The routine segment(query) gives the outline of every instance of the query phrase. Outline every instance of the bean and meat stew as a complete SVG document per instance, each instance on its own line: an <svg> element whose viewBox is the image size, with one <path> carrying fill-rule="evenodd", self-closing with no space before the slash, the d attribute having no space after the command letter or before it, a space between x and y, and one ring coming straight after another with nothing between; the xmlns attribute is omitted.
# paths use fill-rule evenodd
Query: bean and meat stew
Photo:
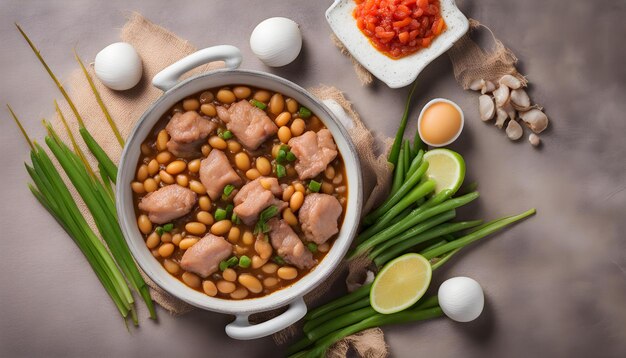
<svg viewBox="0 0 626 358"><path fill-rule="evenodd" d="M141 145L141 154L132 188L138 227L144 237L146 246L167 271L190 287L211 296L227 299L244 299L264 296L288 286L307 274L321 261L329 250L342 224L346 208L348 190L344 163L330 132L315 114L292 99L272 91L240 85L207 90L185 99L175 105L164 115Z"/></svg>

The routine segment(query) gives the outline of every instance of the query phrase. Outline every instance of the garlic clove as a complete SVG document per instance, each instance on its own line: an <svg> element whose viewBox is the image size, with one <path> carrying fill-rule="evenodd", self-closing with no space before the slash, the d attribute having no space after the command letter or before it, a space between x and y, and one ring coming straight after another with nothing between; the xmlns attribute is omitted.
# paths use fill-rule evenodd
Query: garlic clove
<svg viewBox="0 0 626 358"><path fill-rule="evenodd" d="M510 92L509 88L505 85L501 84L493 93L497 107L501 107L509 101Z"/></svg>
<svg viewBox="0 0 626 358"><path fill-rule="evenodd" d="M510 95L510 99L512 103L513 107L514 107L519 110L528 110L530 106L530 99L527 93L524 89L520 88L519 89L515 89L511 91Z"/></svg>
<svg viewBox="0 0 626 358"><path fill-rule="evenodd" d="M477 79L477 80L472 81L469 86L469 89L476 91L478 91L482 90L485 84L485 80L481 79Z"/></svg>
<svg viewBox="0 0 626 358"><path fill-rule="evenodd" d="M498 107L496 110L496 120L495 125L500 129L502 129L506 121L509 117L508 113L503 109Z"/></svg>
<svg viewBox="0 0 626 358"><path fill-rule="evenodd" d="M438 290L439 305L446 316L455 321L460 322L469 322L479 317L484 308L484 293L480 284L476 281L468 277L455 277L449 279L442 283Z"/></svg>
<svg viewBox="0 0 626 358"><path fill-rule="evenodd" d="M132 45L125 42L118 42L110 45L101 50L95 57L94 66L94 70L97 78L107 87L114 90L127 90L134 87L141 80L142 74L142 62L140 57Z"/></svg>
<svg viewBox="0 0 626 358"><path fill-rule="evenodd" d="M516 77L509 74L502 76L499 81L499 84L504 85L511 89L518 89L522 87L522 82Z"/></svg>
<svg viewBox="0 0 626 358"><path fill-rule="evenodd" d="M536 133L540 133L547 128L549 122L547 116L540 110L536 108L524 112L520 112L520 117L531 130Z"/></svg>
<svg viewBox="0 0 626 358"><path fill-rule="evenodd" d="M513 119L508 122L506 129L506 133L508 138L515 141L521 138L523 134L523 130L522 126L515 120Z"/></svg>
<svg viewBox="0 0 626 358"><path fill-rule="evenodd" d="M533 133L531 133L528 138L530 144L536 147L540 145L541 144L541 140L540 138L537 134Z"/></svg>
<svg viewBox="0 0 626 358"><path fill-rule="evenodd" d="M517 114L515 109L512 105L510 101L509 101L499 108L501 108L505 111L510 119L515 119Z"/></svg>
<svg viewBox="0 0 626 358"><path fill-rule="evenodd" d="M479 98L479 109L480 117L482 121L487 121L493 118L495 111L495 106L492 98L488 95L480 95Z"/></svg>
<svg viewBox="0 0 626 358"><path fill-rule="evenodd" d="M481 93L484 94L493 92L496 88L495 84L494 83L490 81L486 81L482 89L481 88Z"/></svg>
<svg viewBox="0 0 626 358"><path fill-rule="evenodd" d="M290 19L282 17L274 17L265 20L258 24L253 31L250 37L250 46L254 54L265 64L272 67L279 67L284 66L294 61L300 53L302 46L302 35L298 24Z"/></svg>

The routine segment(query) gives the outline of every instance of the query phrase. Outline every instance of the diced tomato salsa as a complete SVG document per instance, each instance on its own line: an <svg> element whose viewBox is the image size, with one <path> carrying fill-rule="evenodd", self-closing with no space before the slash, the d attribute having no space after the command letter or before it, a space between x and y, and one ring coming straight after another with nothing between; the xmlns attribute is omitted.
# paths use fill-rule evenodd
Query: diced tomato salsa
<svg viewBox="0 0 626 358"><path fill-rule="evenodd" d="M353 15L357 22L358 28L368 37L375 48L391 58L396 59L406 56L430 45L433 39L445 29L445 24L441 14L439 0L355 0L357 5L354 10Z"/></svg>

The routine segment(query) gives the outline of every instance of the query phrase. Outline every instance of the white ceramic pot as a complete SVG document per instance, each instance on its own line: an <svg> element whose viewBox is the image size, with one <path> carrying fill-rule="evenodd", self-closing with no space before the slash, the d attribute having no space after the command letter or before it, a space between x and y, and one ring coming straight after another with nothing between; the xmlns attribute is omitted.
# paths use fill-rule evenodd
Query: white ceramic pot
<svg viewBox="0 0 626 358"><path fill-rule="evenodd" d="M222 45L201 50L180 60L166 68L154 77L153 85L164 91L163 95L145 112L132 131L126 143L119 166L116 190L116 202L119 221L126 240L135 259L145 273L158 285L173 296L199 308L237 316L235 320L226 326L226 333L234 339L254 339L272 334L294 323L303 317L307 310L303 296L325 281L339 264L347 251L356 232L362 207L362 179L358 155L346 131L331 111L323 104L298 85L274 75L256 71L236 70L241 62L241 55L237 47ZM227 300L208 296L190 288L176 278L170 275L152 255L137 227L130 184L133 180L140 155L140 145L158 121L174 104L187 97L203 90L232 84L243 84L277 91L312 110L331 132L345 163L349 192L344 222L331 249L324 259L309 273L291 286L263 297L240 300ZM222 59L227 68L201 74L179 82L181 75L197 66ZM276 309L289 306L284 313L265 322L253 325L247 320L250 314Z"/></svg>

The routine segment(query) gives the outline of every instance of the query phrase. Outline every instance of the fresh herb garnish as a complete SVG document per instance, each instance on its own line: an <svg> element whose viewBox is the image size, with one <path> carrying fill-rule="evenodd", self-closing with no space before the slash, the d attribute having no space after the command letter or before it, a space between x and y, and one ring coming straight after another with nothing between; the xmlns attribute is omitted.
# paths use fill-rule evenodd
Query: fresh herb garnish
<svg viewBox="0 0 626 358"><path fill-rule="evenodd" d="M227 200L235 188L233 185L229 184L225 186L223 190L222 200Z"/></svg>
<svg viewBox="0 0 626 358"><path fill-rule="evenodd" d="M280 256L277 255L273 257L273 260L276 264L283 265L287 262Z"/></svg>
<svg viewBox="0 0 626 358"><path fill-rule="evenodd" d="M294 153L290 151L286 153L286 159L290 162L292 162L296 160L297 159Z"/></svg>
<svg viewBox="0 0 626 358"><path fill-rule="evenodd" d="M287 152L282 149L280 149L277 154L276 161L277 163L282 164L286 161L287 153Z"/></svg>
<svg viewBox="0 0 626 358"><path fill-rule="evenodd" d="M255 106L263 110L265 110L267 107L267 105L257 100L253 99L249 101L251 102L250 103Z"/></svg>
<svg viewBox="0 0 626 358"><path fill-rule="evenodd" d="M278 178L281 178L286 176L286 170L285 166L281 164L277 164L276 167L276 174Z"/></svg>
<svg viewBox="0 0 626 358"><path fill-rule="evenodd" d="M309 190L310 190L313 192L319 192L319 191L321 187L321 183L314 180L311 180L308 185Z"/></svg>
<svg viewBox="0 0 626 358"><path fill-rule="evenodd" d="M246 268L248 268L251 264L251 260L248 256L244 255L239 258L239 264L238 262L239 267Z"/></svg>
<svg viewBox="0 0 626 358"><path fill-rule="evenodd" d="M269 225L267 225L267 221L268 221L273 217L277 215L279 211L277 206L271 205L265 209L260 213L259 218L255 227L254 234L265 233L270 231Z"/></svg>
<svg viewBox="0 0 626 358"><path fill-rule="evenodd" d="M219 264L219 270L222 271L226 270L228 267L228 263L225 261L221 261Z"/></svg>
<svg viewBox="0 0 626 358"><path fill-rule="evenodd" d="M220 221L226 219L227 215L227 211L221 208L217 208L214 214L214 217L215 221Z"/></svg>
<svg viewBox="0 0 626 358"><path fill-rule="evenodd" d="M299 110L299 114L300 118L306 119L310 117L312 114L312 112L307 108L303 106L301 106Z"/></svg>
<svg viewBox="0 0 626 358"><path fill-rule="evenodd" d="M237 214L233 212L232 217L231 215L231 220L234 224L239 225L237 224L241 224L241 220L240 219L237 215Z"/></svg>
<svg viewBox="0 0 626 358"><path fill-rule="evenodd" d="M235 257L237 256L233 256L227 260L224 260L220 262L219 267L220 270L223 271L230 267L236 266L239 262L239 258Z"/></svg>

